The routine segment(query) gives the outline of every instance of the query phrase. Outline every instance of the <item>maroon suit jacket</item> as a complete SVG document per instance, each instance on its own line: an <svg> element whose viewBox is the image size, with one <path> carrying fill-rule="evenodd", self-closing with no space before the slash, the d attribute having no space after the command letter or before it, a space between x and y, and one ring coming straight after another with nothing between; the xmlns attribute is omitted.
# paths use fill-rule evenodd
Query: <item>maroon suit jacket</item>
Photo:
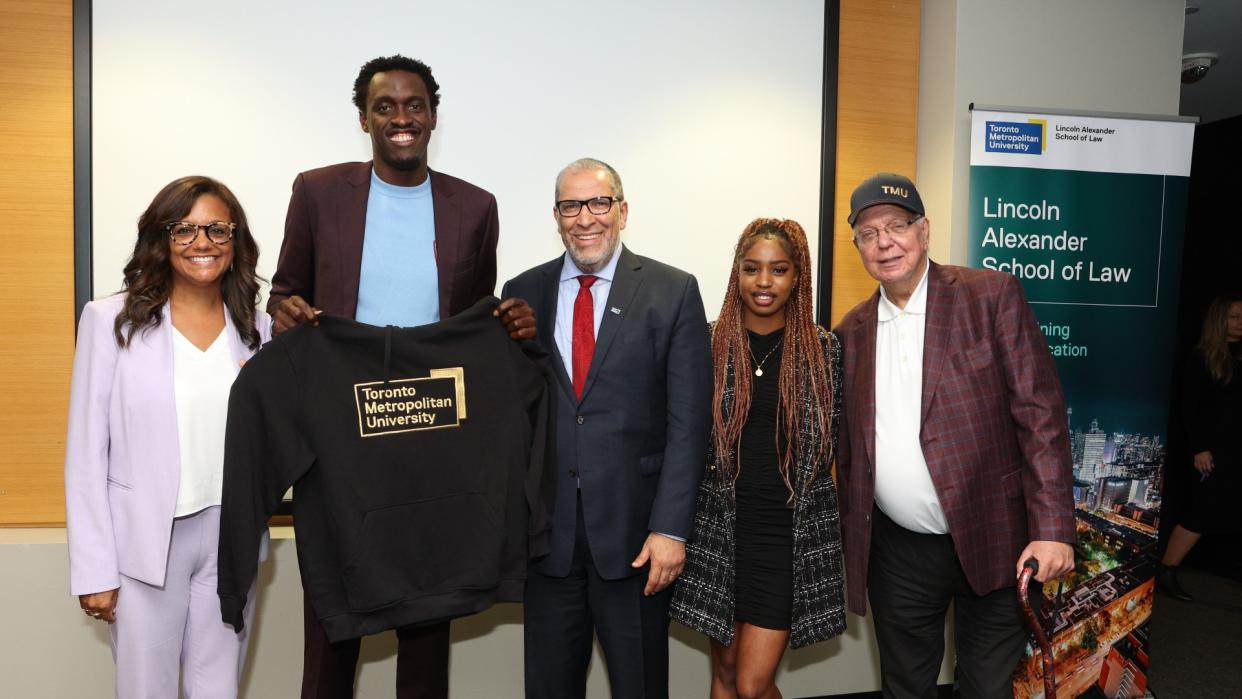
<svg viewBox="0 0 1242 699"><path fill-rule="evenodd" d="M337 164L301 173L295 179L287 216L284 237L268 303L269 310L289 296L298 295L325 312L351 318L355 317L372 162ZM494 291L496 276L496 250L498 235L497 204L492 194L462 180L437 172L431 174L441 319L456 314Z"/></svg>
<svg viewBox="0 0 1242 699"><path fill-rule="evenodd" d="M929 271L923 366L921 446L963 570L973 590L980 595L1015 584L1015 563L1023 548L1032 540L1074 541L1073 481L1067 416L1062 392L1050 351L1015 277L988 270L931 264ZM875 354L879 290L848 313L836 329L844 347L844 400L838 458L849 609L858 614L865 613L874 487L875 423Z"/></svg>

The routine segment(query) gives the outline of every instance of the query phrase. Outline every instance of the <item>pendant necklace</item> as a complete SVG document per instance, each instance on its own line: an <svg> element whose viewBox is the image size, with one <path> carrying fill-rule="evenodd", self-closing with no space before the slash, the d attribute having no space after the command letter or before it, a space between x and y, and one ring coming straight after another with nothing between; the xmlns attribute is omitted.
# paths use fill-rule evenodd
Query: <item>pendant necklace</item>
<svg viewBox="0 0 1242 699"><path fill-rule="evenodd" d="M755 361L756 367L754 374L757 377L762 377L764 372L762 368L764 364L781 345L783 342L783 336L765 356L762 361L758 360L750 349L748 344L748 350L750 353L753 361Z"/></svg>

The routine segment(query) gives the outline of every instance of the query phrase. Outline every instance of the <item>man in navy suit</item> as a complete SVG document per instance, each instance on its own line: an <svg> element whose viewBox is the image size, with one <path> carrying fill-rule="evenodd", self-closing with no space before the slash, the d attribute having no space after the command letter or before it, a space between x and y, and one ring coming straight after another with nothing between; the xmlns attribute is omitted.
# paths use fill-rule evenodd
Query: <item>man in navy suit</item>
<svg viewBox="0 0 1242 699"><path fill-rule="evenodd" d="M557 481L550 555L532 564L525 599L525 693L531 698L584 696L593 633L598 636L606 658L612 697L668 697L668 609L671 585L681 570L709 438L712 385L710 342L697 281L690 274L630 252L619 240L629 214L620 177L613 168L598 160L584 159L571 163L558 174L553 214L567 254L527 271L506 284L502 296L528 298L538 319L538 340L554 357L560 384L557 399Z"/></svg>

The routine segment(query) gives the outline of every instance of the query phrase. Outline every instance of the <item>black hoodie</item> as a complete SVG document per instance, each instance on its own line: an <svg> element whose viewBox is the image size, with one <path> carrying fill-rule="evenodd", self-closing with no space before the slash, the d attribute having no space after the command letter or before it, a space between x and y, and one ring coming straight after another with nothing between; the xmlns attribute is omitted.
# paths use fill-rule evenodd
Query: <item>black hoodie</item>
<svg viewBox="0 0 1242 699"><path fill-rule="evenodd" d="M288 487L294 485L293 514L302 583L331 642L407 625L481 612L497 601L520 601L528 558L546 554L555 457L551 431L551 376L546 355L534 342L513 342L492 313L498 300L488 297L457 316L419 328L377 327L334 316L321 315L318 327L302 326L277 336L244 365L231 390L227 425L217 587L224 621L241 631L246 594L256 574L260 535Z"/></svg>

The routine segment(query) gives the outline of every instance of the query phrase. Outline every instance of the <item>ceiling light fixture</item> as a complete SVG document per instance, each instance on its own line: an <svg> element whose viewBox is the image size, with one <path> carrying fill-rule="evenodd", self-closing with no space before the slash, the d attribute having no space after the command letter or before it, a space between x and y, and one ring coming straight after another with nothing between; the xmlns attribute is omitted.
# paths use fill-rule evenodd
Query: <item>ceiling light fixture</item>
<svg viewBox="0 0 1242 699"><path fill-rule="evenodd" d="M1204 78L1212 67L1218 62L1219 58L1216 53L1208 52L1197 52L1183 55L1182 60L1181 81L1184 85L1198 82Z"/></svg>

